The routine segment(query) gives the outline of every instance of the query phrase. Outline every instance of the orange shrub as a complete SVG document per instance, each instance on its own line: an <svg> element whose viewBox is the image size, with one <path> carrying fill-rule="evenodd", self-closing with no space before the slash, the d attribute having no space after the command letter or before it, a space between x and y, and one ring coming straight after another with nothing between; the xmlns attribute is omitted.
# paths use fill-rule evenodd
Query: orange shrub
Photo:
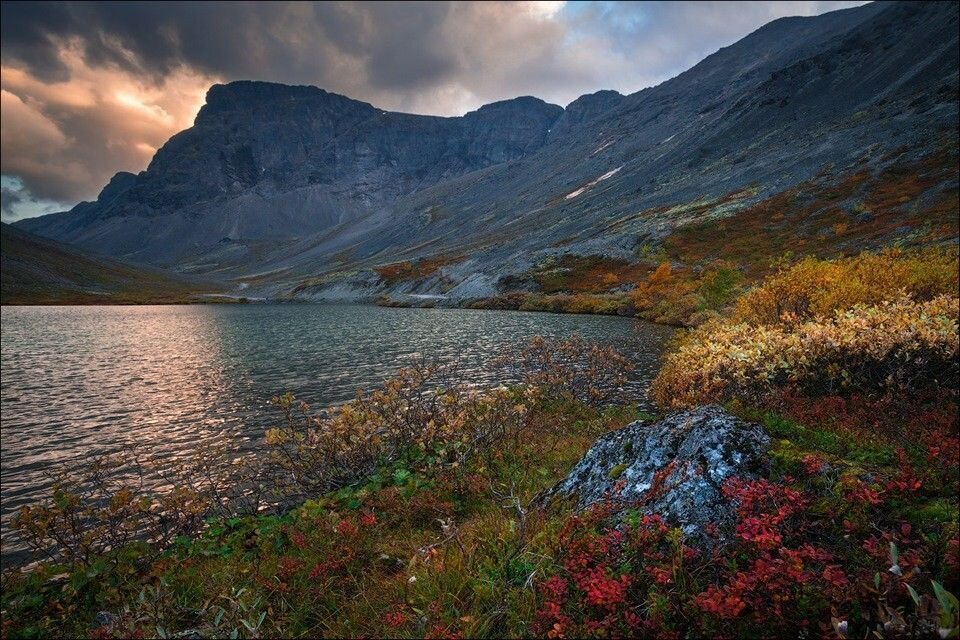
<svg viewBox="0 0 960 640"><path fill-rule="evenodd" d="M639 283L630 295L639 316L649 320L664 324L684 325L701 305L701 300L696 294L696 284L690 280L679 277L674 273L669 262L663 262L649 277L646 282Z"/></svg>
<svg viewBox="0 0 960 640"><path fill-rule="evenodd" d="M933 248L912 252L892 248L875 254L864 253L856 257L825 260L808 257L789 267L783 267L741 298L736 307L736 319L751 324L792 323L826 317L859 304L874 304L905 294L916 300L929 300L939 295L957 293L958 272L957 249Z"/></svg>

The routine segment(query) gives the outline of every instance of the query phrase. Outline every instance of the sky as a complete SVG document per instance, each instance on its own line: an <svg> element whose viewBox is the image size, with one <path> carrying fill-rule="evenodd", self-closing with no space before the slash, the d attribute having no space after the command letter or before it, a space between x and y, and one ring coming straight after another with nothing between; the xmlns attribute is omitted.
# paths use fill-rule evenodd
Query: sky
<svg viewBox="0 0 960 640"><path fill-rule="evenodd" d="M115 171L143 171L156 150L173 134L190 126L211 84L243 79L314 85L391 110L438 115L459 115L490 102L529 94L563 106L583 94L609 88L628 94L667 80L770 21L783 16L814 15L864 2L821 1L795 2L365 2L220 3L168 2L2 2L0 10L0 206L4 222L66 209L83 200L93 200Z"/></svg>

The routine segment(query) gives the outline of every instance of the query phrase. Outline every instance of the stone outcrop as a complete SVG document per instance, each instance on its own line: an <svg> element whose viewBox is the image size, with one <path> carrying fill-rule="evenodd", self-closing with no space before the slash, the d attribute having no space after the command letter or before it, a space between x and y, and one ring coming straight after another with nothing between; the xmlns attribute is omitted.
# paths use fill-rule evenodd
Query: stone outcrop
<svg viewBox="0 0 960 640"><path fill-rule="evenodd" d="M605 435L596 442L564 480L553 489L552 495L572 495L582 507L606 499L610 499L637 506L646 512L659 514L672 524L681 527L689 540L703 540L704 526L711 522L721 524L731 520L733 506L722 496L722 484L730 477L754 478L766 472L769 438L759 425L742 421L715 404L667 416L656 423L636 422Z"/></svg>

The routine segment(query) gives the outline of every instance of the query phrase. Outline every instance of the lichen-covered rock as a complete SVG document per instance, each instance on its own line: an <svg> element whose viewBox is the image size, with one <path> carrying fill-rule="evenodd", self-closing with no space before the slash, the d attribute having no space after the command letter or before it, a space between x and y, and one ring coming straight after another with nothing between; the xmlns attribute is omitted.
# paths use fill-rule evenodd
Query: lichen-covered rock
<svg viewBox="0 0 960 640"><path fill-rule="evenodd" d="M572 471L551 491L552 495L563 494L575 496L580 506L586 506L606 498L634 505L646 512L657 513L683 530L688 540L705 543L704 526L711 522L722 524L731 520L734 506L724 499L721 488L724 481L731 477L756 477L767 470L769 438L760 426L742 421L715 404L667 416L656 423L636 422L599 438Z"/></svg>

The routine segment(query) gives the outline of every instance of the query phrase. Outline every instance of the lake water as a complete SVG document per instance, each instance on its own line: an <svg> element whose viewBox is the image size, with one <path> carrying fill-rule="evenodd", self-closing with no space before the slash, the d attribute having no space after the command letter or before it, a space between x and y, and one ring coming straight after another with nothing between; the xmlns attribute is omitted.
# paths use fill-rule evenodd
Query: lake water
<svg viewBox="0 0 960 640"><path fill-rule="evenodd" d="M670 329L626 318L444 309L398 309L363 306L282 305L195 305L191 306L2 307L2 345L0 361L0 432L3 557L18 549L7 524L14 510L46 494L45 471L58 464L80 462L94 455L114 453L131 444L154 446L173 457L187 453L198 441L219 438L237 441L259 438L277 415L267 403L272 396L288 391L318 407L345 401L359 389L377 386L398 368L419 357L458 362L472 382L484 383L496 380L485 364L507 344L523 342L535 335L568 336L579 332L584 338L610 344L628 354L637 366L629 386L642 405Z"/></svg>

